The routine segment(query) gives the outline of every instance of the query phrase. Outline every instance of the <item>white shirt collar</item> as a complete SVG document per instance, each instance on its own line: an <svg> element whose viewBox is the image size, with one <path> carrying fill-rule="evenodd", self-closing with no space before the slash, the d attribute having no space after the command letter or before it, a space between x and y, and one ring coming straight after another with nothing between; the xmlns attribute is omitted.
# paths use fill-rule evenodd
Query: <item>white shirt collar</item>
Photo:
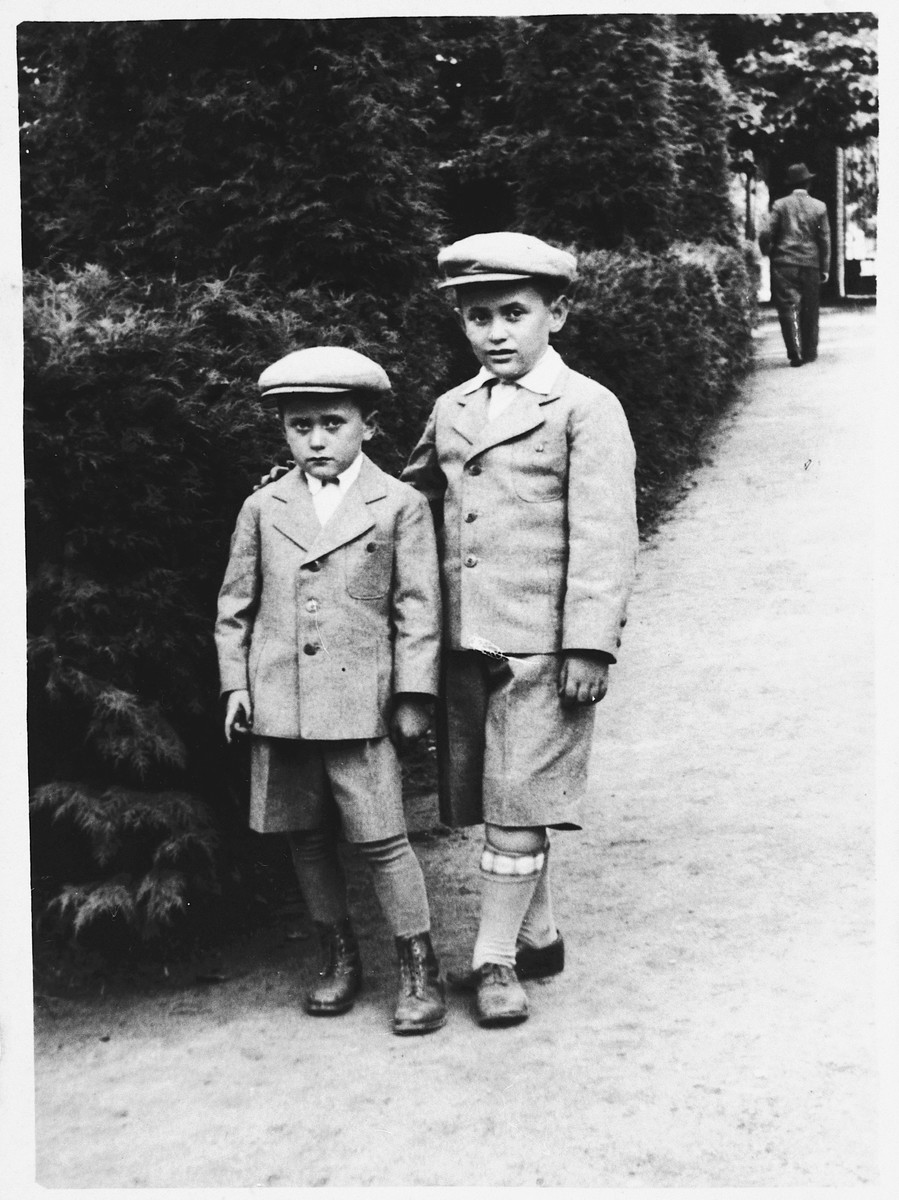
<svg viewBox="0 0 899 1200"><path fill-rule="evenodd" d="M336 476L339 486L339 492L346 492L359 476L363 461L363 455L361 451L347 469ZM304 472L304 477L311 493L316 494L321 491L323 485L321 480Z"/></svg>
<svg viewBox="0 0 899 1200"><path fill-rule="evenodd" d="M552 346L548 346L547 350L534 367L519 379L507 382L516 384L542 395L548 395L551 391L559 372L564 365L562 358ZM461 386L462 394L470 394L498 378L486 368L482 366L476 377Z"/></svg>

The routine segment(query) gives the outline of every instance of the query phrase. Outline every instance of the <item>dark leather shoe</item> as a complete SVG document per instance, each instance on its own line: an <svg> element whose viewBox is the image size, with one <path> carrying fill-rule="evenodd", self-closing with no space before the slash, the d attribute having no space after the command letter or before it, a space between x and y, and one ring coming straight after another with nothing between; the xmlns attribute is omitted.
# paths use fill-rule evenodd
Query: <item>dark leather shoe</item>
<svg viewBox="0 0 899 1200"><path fill-rule="evenodd" d="M516 957L515 972L520 980L544 978L563 972L565 962L564 942L561 933L557 932L557 936L554 941L543 947L534 947L520 943L516 948Z"/></svg>
<svg viewBox="0 0 899 1200"><path fill-rule="evenodd" d="M362 966L357 943L349 918L333 925L316 923L322 956L322 963L317 979L305 997L305 1010L312 1015L338 1015L350 1009L361 989L362 981Z"/></svg>
<svg viewBox="0 0 899 1200"><path fill-rule="evenodd" d="M448 1019L444 985L440 977L439 965L428 933L396 939L400 970L398 1001L393 1023L394 1034L411 1035L427 1033L441 1028Z"/></svg>
<svg viewBox="0 0 899 1200"><path fill-rule="evenodd" d="M478 981L475 1002L475 1011L478 1022L484 1026L507 1025L525 1020L528 1015L528 1003L526 995L512 967L493 963L486 963L477 969Z"/></svg>

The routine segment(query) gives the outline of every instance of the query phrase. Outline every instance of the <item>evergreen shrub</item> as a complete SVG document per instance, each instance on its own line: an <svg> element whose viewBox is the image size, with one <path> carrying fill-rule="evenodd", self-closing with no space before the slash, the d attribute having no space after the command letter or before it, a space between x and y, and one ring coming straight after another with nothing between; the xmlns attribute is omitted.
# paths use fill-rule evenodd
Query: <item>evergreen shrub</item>
<svg viewBox="0 0 899 1200"><path fill-rule="evenodd" d="M714 243L692 244L682 243L657 256L641 252L596 251L580 257L580 281L575 305L558 343L570 364L606 385L619 397L626 411L637 449L638 510L644 531L654 524L683 472L699 462L705 433L723 410L750 362L755 288L749 252Z"/></svg>
<svg viewBox="0 0 899 1200"><path fill-rule="evenodd" d="M512 113L510 139L518 185L519 227L543 237L575 241L583 248L617 249L630 239L648 250L661 251L673 237L678 184L676 115L671 104L673 33L671 18L656 14L581 14L517 19L502 27L506 88Z"/></svg>
<svg viewBox="0 0 899 1200"><path fill-rule="evenodd" d="M113 920L138 937L150 936L191 901L217 887L228 866L219 832L242 828L244 758L226 749L220 729L216 664L212 636L216 599L236 513L263 469L286 452L277 420L257 404L255 381L263 367L290 350L319 342L354 346L386 366L397 392L380 417L383 435L369 445L387 470L398 471L426 415L428 400L420 385L432 368L440 376L447 312L431 293L386 316L375 302L307 290L274 297L251 275L175 286L172 281L136 282L94 266L53 278L33 272L25 280L25 420L29 620L30 758L36 910L78 932Z"/></svg>
<svg viewBox="0 0 899 1200"><path fill-rule="evenodd" d="M26 267L43 270L91 262L135 276L223 277L232 269L260 271L278 289L316 286L403 297L421 285L423 252L436 248L441 233L428 140L435 100L436 55L419 18L352 19L242 19L141 21L23 22L19 27L24 252Z"/></svg>
<svg viewBox="0 0 899 1200"><path fill-rule="evenodd" d="M731 178L728 121L733 98L725 76L715 57L702 39L690 33L689 20L675 22L679 34L674 44L670 100L674 121L674 139L678 183L675 201L675 240L718 242L735 247L741 242L730 192Z"/></svg>

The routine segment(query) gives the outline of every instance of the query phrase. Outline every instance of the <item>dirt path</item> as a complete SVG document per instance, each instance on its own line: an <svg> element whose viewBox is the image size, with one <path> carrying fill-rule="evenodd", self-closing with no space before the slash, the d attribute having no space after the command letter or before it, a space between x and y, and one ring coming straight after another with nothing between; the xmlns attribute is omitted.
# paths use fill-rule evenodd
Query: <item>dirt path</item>
<svg viewBox="0 0 899 1200"><path fill-rule="evenodd" d="M760 338L758 368L714 455L672 520L644 552L621 664L602 710L596 756L596 819L590 830L556 837L557 917L568 942L570 966L558 980L529 986L533 1016L512 1030L481 1031L457 997L446 1030L424 1039L398 1039L389 1033L394 965L380 924L363 922L370 987L353 1013L330 1022L305 1018L294 1000L310 963L304 940L237 948L224 984L124 1002L64 1005L39 1014L36 1046L38 1181L48 1187L227 1187L341 1185L752 1186L850 1186L876 1182L873 884L873 671L869 469L859 420L873 357L874 312L827 313L819 363L791 372L770 324ZM463 965L475 924L478 836L420 839L445 966ZM358 880L358 903L371 896Z"/></svg>

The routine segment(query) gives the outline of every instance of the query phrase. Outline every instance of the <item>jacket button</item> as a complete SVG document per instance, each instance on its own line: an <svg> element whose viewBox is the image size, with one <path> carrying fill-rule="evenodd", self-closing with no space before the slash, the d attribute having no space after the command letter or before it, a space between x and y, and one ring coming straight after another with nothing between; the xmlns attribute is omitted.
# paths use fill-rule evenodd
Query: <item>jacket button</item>
<svg viewBox="0 0 899 1200"><path fill-rule="evenodd" d="M468 523L474 522L477 518L477 514L473 512L469 512L465 517L465 521Z"/></svg>
<svg viewBox="0 0 899 1200"><path fill-rule="evenodd" d="M305 607L308 612L313 613L317 612L319 607L318 601L314 599L309 599L306 603Z"/></svg>
<svg viewBox="0 0 899 1200"><path fill-rule="evenodd" d="M468 473L473 476L476 476L480 474L482 469L480 465L476 464L472 464L468 469Z"/></svg>
<svg viewBox="0 0 899 1200"><path fill-rule="evenodd" d="M308 643L303 646L304 654L314 656L318 651L319 647L314 644Z"/></svg>
<svg viewBox="0 0 899 1200"><path fill-rule="evenodd" d="M315 572L321 570L321 564L316 561L305 564L305 569Z"/></svg>
<svg viewBox="0 0 899 1200"><path fill-rule="evenodd" d="M368 542L365 547L366 552L372 553L377 549L377 545L373 542Z"/></svg>
<svg viewBox="0 0 899 1200"><path fill-rule="evenodd" d="M465 559L465 566L469 567L473 567L477 565L478 561L477 557L473 555L468 555Z"/></svg>

